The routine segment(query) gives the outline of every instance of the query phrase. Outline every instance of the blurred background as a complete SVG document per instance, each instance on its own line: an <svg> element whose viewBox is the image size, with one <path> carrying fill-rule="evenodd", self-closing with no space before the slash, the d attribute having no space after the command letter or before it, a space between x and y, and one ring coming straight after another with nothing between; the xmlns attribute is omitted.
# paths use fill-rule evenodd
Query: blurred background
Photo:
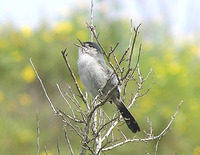
<svg viewBox="0 0 200 155"><path fill-rule="evenodd" d="M31 58L39 73L45 85L50 97L57 107L61 107L67 112L67 108L56 87L57 83L65 89L67 83L73 87L72 80L66 67L60 51L68 47L68 56L70 63L77 77L77 47L74 46L78 38L84 41L90 40L90 31L87 29L86 22L90 22L90 0L45 0L41 1L37 0L33 1L21 0L1 0L0 7L0 138L0 154L8 155L13 154L37 154L36 141L37 136L36 129L36 108L38 109L40 120L40 139L41 155L45 154L42 147L46 146L49 155L57 154L57 139L58 139L62 154L68 154L69 152L64 136L62 120L54 115L45 97L41 87L29 63L29 58ZM142 72L145 76L152 66L155 73L155 77L152 89L149 93L138 100L135 107L131 111L137 119L142 129L148 130L147 117L152 121L155 135L159 133L168 123L175 111L177 106L181 99L185 100L173 124L173 130L163 137L159 145L158 153L163 155L176 154L187 155L189 154L198 155L200 151L200 101L199 97L200 93L200 0L154 0L150 1L144 0L123 0L125 1L115 0L110 1L102 0L94 0L95 4L94 9L94 22L96 26L97 32L100 32L100 40L108 52L110 44L114 46L118 41L120 44L116 51L118 56L122 54L128 46L130 34L130 22L132 18L133 25L137 26L142 23L137 41L137 45L142 44L142 54L140 62ZM145 154L146 151L153 155L155 148L155 141L148 144L144 143L131 143L115 149L105 154ZM74 136L70 132L70 138L72 138L76 155L80 152L79 139ZM133 137L132 133L124 126L122 131L127 131L127 137ZM145 88L151 83L151 77ZM141 137L145 134L141 133L136 136ZM136 46L135 53L137 53L138 46Z"/></svg>

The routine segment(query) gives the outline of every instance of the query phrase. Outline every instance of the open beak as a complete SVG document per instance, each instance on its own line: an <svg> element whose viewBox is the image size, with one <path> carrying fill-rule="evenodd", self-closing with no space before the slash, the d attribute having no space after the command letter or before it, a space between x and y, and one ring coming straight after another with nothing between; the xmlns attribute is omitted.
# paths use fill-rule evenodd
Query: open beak
<svg viewBox="0 0 200 155"><path fill-rule="evenodd" d="M83 47L85 47L84 43L79 39L77 37L77 39Z"/></svg>
<svg viewBox="0 0 200 155"><path fill-rule="evenodd" d="M79 39L77 37L77 39L80 43L82 45L76 44L75 43L76 46L81 48L85 47L84 43Z"/></svg>

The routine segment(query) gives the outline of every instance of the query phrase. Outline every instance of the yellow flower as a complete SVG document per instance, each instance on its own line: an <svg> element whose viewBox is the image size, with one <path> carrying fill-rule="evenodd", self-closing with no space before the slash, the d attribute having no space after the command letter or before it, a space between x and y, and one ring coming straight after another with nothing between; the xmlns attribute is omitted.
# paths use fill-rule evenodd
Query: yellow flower
<svg viewBox="0 0 200 155"><path fill-rule="evenodd" d="M160 64L161 65L156 66L155 71L156 71L158 75L156 76L159 76L164 77L166 74L165 67Z"/></svg>
<svg viewBox="0 0 200 155"><path fill-rule="evenodd" d="M200 145L198 148L197 146L194 150L193 155L199 155L200 153Z"/></svg>
<svg viewBox="0 0 200 155"><path fill-rule="evenodd" d="M142 108L141 112L143 113L146 113L150 111L153 107L154 106L154 102L150 96L145 96L142 100L143 105L142 103L141 105L141 110Z"/></svg>
<svg viewBox="0 0 200 155"><path fill-rule="evenodd" d="M192 111L193 115L199 115L200 106L199 103L199 99L195 98L191 98L193 99L190 99L189 104L190 102L190 110Z"/></svg>
<svg viewBox="0 0 200 155"><path fill-rule="evenodd" d="M29 26L25 26L21 28L21 30L22 34L26 37L31 37L32 33L32 31L30 27Z"/></svg>
<svg viewBox="0 0 200 155"><path fill-rule="evenodd" d="M45 32L42 34L43 40L44 38L44 41L48 42L52 42L53 39L50 33L49 32Z"/></svg>
<svg viewBox="0 0 200 155"><path fill-rule="evenodd" d="M73 31L73 27L72 23L68 21L69 22L61 22L54 25L53 30L54 32L59 34L62 33L68 33L68 34L72 32Z"/></svg>
<svg viewBox="0 0 200 155"><path fill-rule="evenodd" d="M27 67L22 70L22 71L21 75L23 80L28 83L33 82L35 78L35 74L33 70L30 66Z"/></svg>
<svg viewBox="0 0 200 155"><path fill-rule="evenodd" d="M168 64L168 72L171 74L175 75L180 73L181 71L181 67L178 63L174 62L172 62Z"/></svg>
<svg viewBox="0 0 200 155"><path fill-rule="evenodd" d="M23 94L19 95L19 100L20 104L24 105L22 106L27 106L31 104L31 100L32 101L30 96L27 94Z"/></svg>
<svg viewBox="0 0 200 155"><path fill-rule="evenodd" d="M184 87L188 85L190 80L188 76L188 72L187 68L182 67L180 76L178 77L177 82L177 84L178 82L180 86Z"/></svg>
<svg viewBox="0 0 200 155"><path fill-rule="evenodd" d="M25 129L23 130L19 130L17 136L18 134L18 140L22 143L24 143L31 142L34 137L34 135L32 131Z"/></svg>
<svg viewBox="0 0 200 155"><path fill-rule="evenodd" d="M40 154L42 155L46 155L46 152L44 151ZM52 153L48 151L48 155L52 155Z"/></svg>
<svg viewBox="0 0 200 155"><path fill-rule="evenodd" d="M166 62L173 61L175 57L175 54L173 53L168 53L164 55L164 61Z"/></svg>
<svg viewBox="0 0 200 155"><path fill-rule="evenodd" d="M12 51L11 56L14 61L18 62L22 60L23 58L23 57L20 51L16 50L14 51Z"/></svg>
<svg viewBox="0 0 200 155"><path fill-rule="evenodd" d="M1 103L4 99L4 94L1 90L0 92L0 101Z"/></svg>
<svg viewBox="0 0 200 155"><path fill-rule="evenodd" d="M194 44L190 47L189 53L190 52L195 55L199 56L200 54L200 47L198 45Z"/></svg>
<svg viewBox="0 0 200 155"><path fill-rule="evenodd" d="M160 108L160 113L161 113L163 117L168 118L170 117L172 109L171 108L167 106L162 106L164 107Z"/></svg>
<svg viewBox="0 0 200 155"><path fill-rule="evenodd" d="M5 49L9 48L9 44L10 45L8 41L5 39L1 39L0 42L0 46L1 52L4 52Z"/></svg>

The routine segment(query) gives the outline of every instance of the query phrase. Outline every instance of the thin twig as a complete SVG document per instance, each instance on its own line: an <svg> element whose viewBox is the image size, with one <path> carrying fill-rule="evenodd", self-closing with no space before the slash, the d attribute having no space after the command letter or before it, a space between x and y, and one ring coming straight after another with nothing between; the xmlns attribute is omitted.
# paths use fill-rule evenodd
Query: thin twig
<svg viewBox="0 0 200 155"><path fill-rule="evenodd" d="M183 100L181 100L175 112L170 121L164 129L156 136L151 136L146 138L138 139L132 138L134 139L128 139L116 144L106 148L102 149L102 151L105 151L113 149L119 146L123 145L127 143L134 142L144 142L151 141L157 139L158 139L167 133L168 133L169 129L177 114L179 110L181 105L183 102Z"/></svg>
<svg viewBox="0 0 200 155"><path fill-rule="evenodd" d="M75 117L75 115L73 110L71 106L63 94L58 84L56 84L57 87L61 95L67 104L72 113L73 117L74 119Z"/></svg>
<svg viewBox="0 0 200 155"><path fill-rule="evenodd" d="M63 110L58 109L58 111L61 115L62 113L62 116L64 116L73 121L77 123L84 123L85 121L74 118L62 111Z"/></svg>
<svg viewBox="0 0 200 155"><path fill-rule="evenodd" d="M116 64L117 65L116 70L119 69L119 70L122 78L123 72L122 68L121 68L119 63L116 57L115 52L114 52L117 47L119 44L118 42L115 47L114 46L113 50L111 46L111 51L113 52L111 52L113 56L114 60Z"/></svg>
<svg viewBox="0 0 200 155"><path fill-rule="evenodd" d="M155 151L154 155L157 155L158 147L158 145L162 137L163 136L159 137L159 138L155 146Z"/></svg>
<svg viewBox="0 0 200 155"><path fill-rule="evenodd" d="M40 134L39 127L39 121L38 110L36 108L36 115L37 129L37 154L39 155L40 149L39 138Z"/></svg>
<svg viewBox="0 0 200 155"><path fill-rule="evenodd" d="M57 112L52 103L48 95L43 83L36 70L32 62L31 57L29 60L36 75L41 85L47 99L51 107L55 114L57 114Z"/></svg>
<svg viewBox="0 0 200 155"><path fill-rule="evenodd" d="M72 97L66 92L64 91L67 96L70 100L70 102L71 100L73 104L74 102L74 105L78 108L79 112L80 114L81 112L81 115L84 121L86 121L86 117L81 107L79 102L76 98L76 97L71 88L67 83L67 85L69 90L72 96Z"/></svg>
<svg viewBox="0 0 200 155"><path fill-rule="evenodd" d="M166 128L158 135L160 137L162 135L168 130L175 118L183 102L183 100L181 100L176 110L176 111L173 116L172 116L170 121Z"/></svg>
<svg viewBox="0 0 200 155"><path fill-rule="evenodd" d="M118 84L116 85L111 89L109 90L102 101L98 103L92 108L90 110L88 114L88 117L91 117L95 110L99 107L104 105L108 100L110 96L113 92L114 91L115 91L118 86Z"/></svg>
<svg viewBox="0 0 200 155"><path fill-rule="evenodd" d="M95 38L97 43L102 51L103 55L106 57L107 61L112 69L113 71L113 75L114 73L119 83L119 85L121 85L121 81L118 74L117 75L117 70L111 62L110 59L109 55L106 53L104 49L99 40L95 30L93 26L92 28L91 26L87 24L89 29L90 29L93 34L94 38ZM110 51L113 52L115 51Z"/></svg>
<svg viewBox="0 0 200 155"><path fill-rule="evenodd" d="M125 62L125 57L129 51L131 47L132 38L133 34L133 25L132 20L131 18L131 23L130 32L130 36L129 43L128 47L122 56L119 62L120 65L124 60Z"/></svg>
<svg viewBox="0 0 200 155"><path fill-rule="evenodd" d="M57 139L57 145L58 155L60 155L60 150L59 143L59 139Z"/></svg>
<svg viewBox="0 0 200 155"><path fill-rule="evenodd" d="M128 69L132 68L131 67L130 68L132 59L133 53L133 51L135 46L136 40L138 33L139 28L141 25L140 23L139 25L135 30L134 28L135 33L132 44L130 56L129 55Z"/></svg>
<svg viewBox="0 0 200 155"><path fill-rule="evenodd" d="M71 155L74 155L73 150L71 146L71 144L68 138L66 128L64 125L65 138L67 142L68 146L70 150Z"/></svg>
<svg viewBox="0 0 200 155"><path fill-rule="evenodd" d="M60 116L62 118L63 122L67 123L67 125L71 127L73 131L75 131L77 135L81 137L82 139L83 137L82 132L80 129L78 132L78 130L69 120L64 117L62 111L61 113L59 109L58 111L59 112L58 116Z"/></svg>
<svg viewBox="0 0 200 155"><path fill-rule="evenodd" d="M48 155L48 152L45 145L44 148L46 155Z"/></svg>
<svg viewBox="0 0 200 155"><path fill-rule="evenodd" d="M83 94L79 86L75 76L72 70L68 61L66 51L68 49L63 50L65 51L61 51L62 54L68 69L71 75L71 77L72 77L76 87L78 91L81 98L85 104L88 109L89 109L89 107L88 103Z"/></svg>
<svg viewBox="0 0 200 155"><path fill-rule="evenodd" d="M93 18L93 11L94 5L93 0L91 0L91 19L90 23L91 21L90 26L93 27L94 27ZM93 33L91 31L91 42L93 42Z"/></svg>

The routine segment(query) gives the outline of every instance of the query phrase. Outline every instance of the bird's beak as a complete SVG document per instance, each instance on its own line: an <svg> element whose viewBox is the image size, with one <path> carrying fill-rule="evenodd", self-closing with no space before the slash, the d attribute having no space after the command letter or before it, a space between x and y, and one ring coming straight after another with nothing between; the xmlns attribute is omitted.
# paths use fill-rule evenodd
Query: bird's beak
<svg viewBox="0 0 200 155"><path fill-rule="evenodd" d="M80 43L82 45L76 44L74 45L80 48L84 48L85 46L83 42L79 39L77 37L77 39Z"/></svg>
<svg viewBox="0 0 200 155"><path fill-rule="evenodd" d="M81 40L77 38L77 39L80 43L82 45L76 44L74 44L78 47L83 48L85 47L85 45Z"/></svg>
<svg viewBox="0 0 200 155"><path fill-rule="evenodd" d="M85 47L84 43L79 39L77 37L77 39L83 47Z"/></svg>

